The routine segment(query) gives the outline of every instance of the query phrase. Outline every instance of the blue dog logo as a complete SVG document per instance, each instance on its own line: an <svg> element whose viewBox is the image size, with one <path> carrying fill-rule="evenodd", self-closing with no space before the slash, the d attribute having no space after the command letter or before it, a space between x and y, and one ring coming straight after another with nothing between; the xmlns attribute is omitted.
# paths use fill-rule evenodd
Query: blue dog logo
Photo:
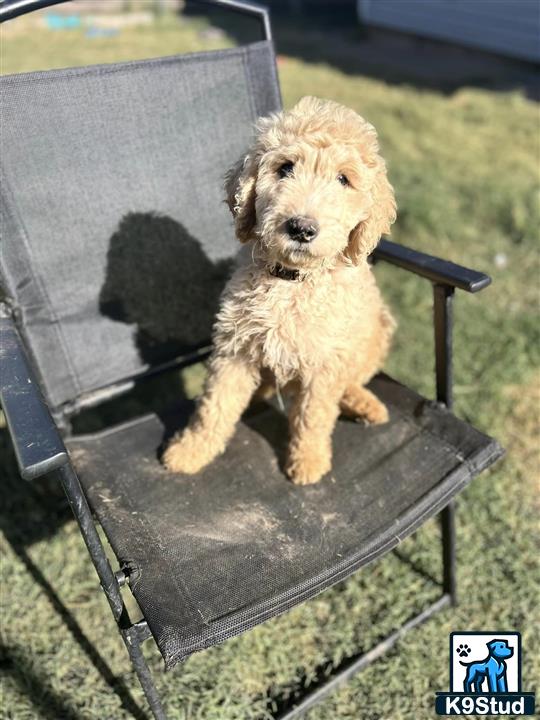
<svg viewBox="0 0 540 720"><path fill-rule="evenodd" d="M494 693L508 692L506 659L512 657L514 651L508 644L507 640L494 639L487 643L488 655L484 660L480 661L465 662L460 660L460 664L466 667L465 677L463 683L463 689L465 693L483 693L482 686L487 679L487 692ZM463 646L456 650L461 657L466 656L468 648Z"/></svg>
<svg viewBox="0 0 540 720"><path fill-rule="evenodd" d="M449 665L450 691L436 692L435 709L437 715L484 716L530 716L535 714L535 697L533 692L523 692L521 682L521 636L518 631L458 631L450 633L450 661Z"/></svg>

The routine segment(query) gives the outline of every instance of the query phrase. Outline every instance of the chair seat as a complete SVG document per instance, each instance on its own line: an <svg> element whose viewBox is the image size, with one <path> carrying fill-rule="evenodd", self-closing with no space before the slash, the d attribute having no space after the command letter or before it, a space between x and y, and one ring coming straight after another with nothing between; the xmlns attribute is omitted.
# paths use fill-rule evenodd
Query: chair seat
<svg viewBox="0 0 540 720"><path fill-rule="evenodd" d="M131 587L168 667L193 653L239 633L307 599L386 552L442 508L473 477L493 462L503 452L497 442L456 418L444 408L427 400L382 374L373 380L370 388L388 405L391 420L387 425L370 427L341 418L334 434L334 460L332 473L314 486L296 487L285 478L282 468L287 439L287 423L284 414L269 404L246 413L225 453L197 476L172 475L159 465L159 449L168 433L185 424L193 406L185 405L163 418L152 414L99 433L70 439L69 449L88 498L121 564L130 568Z"/></svg>

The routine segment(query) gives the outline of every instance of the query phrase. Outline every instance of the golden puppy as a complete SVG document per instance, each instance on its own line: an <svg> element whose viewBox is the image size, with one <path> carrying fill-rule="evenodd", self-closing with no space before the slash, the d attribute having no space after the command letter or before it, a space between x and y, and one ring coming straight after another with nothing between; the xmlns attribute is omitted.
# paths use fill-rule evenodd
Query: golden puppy
<svg viewBox="0 0 540 720"><path fill-rule="evenodd" d="M379 156L376 129L352 110L329 101L305 97L291 110L259 120L252 150L227 175L226 192L238 239L246 245L239 257L239 265L225 289L214 329L214 344L205 391L187 429L171 441L163 456L166 467L175 472L196 473L225 449L239 419L257 388L264 392L270 386L285 388L294 393L290 418L290 441L286 472L296 484L316 483L331 467L331 436L339 411L377 424L387 421L387 408L364 386L380 368L388 351L394 322L379 293L367 259L383 233L387 233L396 216L396 206L383 159Z"/></svg>

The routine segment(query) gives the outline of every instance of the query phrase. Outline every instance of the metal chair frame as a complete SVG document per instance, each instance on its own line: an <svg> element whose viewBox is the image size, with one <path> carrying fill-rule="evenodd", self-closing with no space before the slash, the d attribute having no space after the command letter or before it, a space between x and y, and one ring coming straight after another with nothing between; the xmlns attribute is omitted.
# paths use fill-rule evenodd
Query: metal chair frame
<svg viewBox="0 0 540 720"><path fill-rule="evenodd" d="M105 398L123 391L131 385L129 381L96 392L82 401L64 406L54 420L38 389L39 385L18 333L14 313L5 302L0 308L0 335L3 351L3 370L7 379L0 388L2 405L12 437L21 474L27 480L47 474L54 474L62 485L77 522L137 676L156 720L167 720L155 683L141 650L142 643L153 636L145 619L132 623L120 589L130 580L121 570L114 571L107 557L91 510L75 470L71 463L60 433L69 434L69 417L82 408L97 404ZM486 287L492 281L486 275L382 239L372 257L374 262L383 260L430 280L433 284L434 316L434 335L436 370L436 399L448 408L452 409L452 312L455 287L473 293ZM323 682L311 688L278 716L280 720L289 720L300 716L338 686L376 660L410 630L418 626L439 610L457 603L455 506L453 500L440 513L443 580L441 596L366 653L344 662ZM67 0L4 0L0 13L0 23L35 10L52 6ZM259 18L265 39L271 40L269 16L265 8L236 0L201 0L217 6L222 6ZM206 346L193 355L154 369L143 377L149 377L166 370L199 362L209 354ZM37 433L44 439L39 448L29 448L27 440ZM9 379L15 377L25 389L25 394L9 389Z"/></svg>

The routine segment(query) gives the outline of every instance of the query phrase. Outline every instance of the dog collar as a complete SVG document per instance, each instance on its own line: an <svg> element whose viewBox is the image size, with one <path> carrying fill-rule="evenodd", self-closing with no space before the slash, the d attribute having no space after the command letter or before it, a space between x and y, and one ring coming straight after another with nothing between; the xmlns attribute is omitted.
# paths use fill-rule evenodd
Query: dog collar
<svg viewBox="0 0 540 720"><path fill-rule="evenodd" d="M268 272L273 276L282 279L290 281L301 281L304 279L304 275L302 275L298 269L293 269L287 268L278 263L268 268Z"/></svg>

